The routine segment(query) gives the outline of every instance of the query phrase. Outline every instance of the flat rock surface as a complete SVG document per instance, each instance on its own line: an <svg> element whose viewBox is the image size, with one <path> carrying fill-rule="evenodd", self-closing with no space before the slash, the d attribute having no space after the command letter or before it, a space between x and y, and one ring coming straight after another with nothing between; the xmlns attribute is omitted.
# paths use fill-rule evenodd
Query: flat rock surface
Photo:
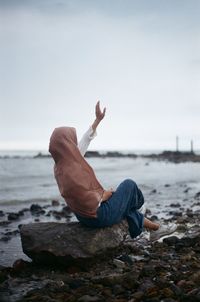
<svg viewBox="0 0 200 302"><path fill-rule="evenodd" d="M103 253L108 250L118 247L124 240L127 234L128 225L124 220L122 223L109 227L98 229L94 229L84 226L78 222L64 223L49 222L47 223L33 223L21 226L20 229L21 240L24 253L34 260L38 262L46 260L50 257L56 257L66 261L71 259L90 258Z"/></svg>

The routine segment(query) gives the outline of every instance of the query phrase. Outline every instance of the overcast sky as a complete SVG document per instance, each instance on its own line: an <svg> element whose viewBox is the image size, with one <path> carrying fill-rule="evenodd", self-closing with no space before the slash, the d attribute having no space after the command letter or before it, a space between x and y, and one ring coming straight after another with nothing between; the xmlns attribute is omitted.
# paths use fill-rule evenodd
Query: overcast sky
<svg viewBox="0 0 200 302"><path fill-rule="evenodd" d="M0 149L48 149L49 138L54 128L60 126L76 126L78 139L95 119L94 110L97 99L101 99L101 105L107 108L106 116L97 130L98 135L92 143L90 149L175 149L175 136L180 135L180 149L190 149L190 139L194 139L194 147L200 150L200 1L195 0L55 0L0 0Z"/></svg>

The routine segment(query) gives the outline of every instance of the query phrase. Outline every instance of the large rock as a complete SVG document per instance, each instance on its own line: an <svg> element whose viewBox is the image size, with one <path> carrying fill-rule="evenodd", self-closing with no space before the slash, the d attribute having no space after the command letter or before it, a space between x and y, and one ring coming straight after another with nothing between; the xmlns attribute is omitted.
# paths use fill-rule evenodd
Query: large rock
<svg viewBox="0 0 200 302"><path fill-rule="evenodd" d="M73 260L79 260L89 258L94 258L95 256L105 254L105 252L115 249L124 241L128 231L128 226L125 220L122 223L114 225L110 227L95 229L84 226L78 222L64 223L49 222L47 223L35 223L23 225L20 226L20 230L23 252L36 262L48 262L57 261L66 263Z"/></svg>

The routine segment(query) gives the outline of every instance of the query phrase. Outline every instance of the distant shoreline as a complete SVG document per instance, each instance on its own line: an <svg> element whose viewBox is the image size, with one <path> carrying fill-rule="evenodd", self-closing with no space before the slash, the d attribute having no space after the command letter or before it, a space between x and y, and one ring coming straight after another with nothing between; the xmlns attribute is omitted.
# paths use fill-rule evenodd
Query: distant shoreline
<svg viewBox="0 0 200 302"><path fill-rule="evenodd" d="M171 151L164 151L160 153L142 154L130 153L126 153L115 151L100 152L98 151L87 151L85 157L88 158L134 158L132 159L139 158L144 158L157 160L168 161L176 163L187 162L200 162L200 155L193 152ZM44 154L40 152L39 152L35 155L6 155L0 156L0 159L17 158L45 158L49 158L52 156L49 154Z"/></svg>

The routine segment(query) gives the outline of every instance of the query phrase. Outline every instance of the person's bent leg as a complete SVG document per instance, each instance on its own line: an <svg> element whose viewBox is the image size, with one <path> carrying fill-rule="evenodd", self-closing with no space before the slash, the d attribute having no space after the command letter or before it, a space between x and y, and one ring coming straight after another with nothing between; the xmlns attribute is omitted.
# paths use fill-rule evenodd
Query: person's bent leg
<svg viewBox="0 0 200 302"><path fill-rule="evenodd" d="M134 238L141 234L143 230L144 226L144 219L145 219L143 214L136 210L133 209L127 213L126 218L128 223L129 229L129 233L132 238Z"/></svg>
<svg viewBox="0 0 200 302"><path fill-rule="evenodd" d="M97 211L97 219L86 218L76 215L77 219L81 222L88 226L93 227L101 227L110 226L114 224L118 223L124 219L128 219L127 220L130 225L129 228L133 237L137 236L142 231L143 225L143 214L139 213L136 209L141 207L144 202L144 198L142 193L134 181L130 179L126 179L118 186L116 190L110 198L106 201L101 204ZM132 218L131 219L132 213L135 213Z"/></svg>
<svg viewBox="0 0 200 302"><path fill-rule="evenodd" d="M126 189L126 194L127 192L128 197L130 200L130 208L138 209L141 208L144 203L144 199L143 195L141 191L138 187L136 183L136 182L131 179L125 179L122 183L122 185L124 185Z"/></svg>
<svg viewBox="0 0 200 302"><path fill-rule="evenodd" d="M142 193L134 181L130 179L126 179L118 186L116 190L113 194L108 200L104 202L106 206L107 216L109 225L110 224L112 224L120 222L121 220L126 218L126 214L131 210L135 210L141 208L141 207L144 203L144 198Z"/></svg>

